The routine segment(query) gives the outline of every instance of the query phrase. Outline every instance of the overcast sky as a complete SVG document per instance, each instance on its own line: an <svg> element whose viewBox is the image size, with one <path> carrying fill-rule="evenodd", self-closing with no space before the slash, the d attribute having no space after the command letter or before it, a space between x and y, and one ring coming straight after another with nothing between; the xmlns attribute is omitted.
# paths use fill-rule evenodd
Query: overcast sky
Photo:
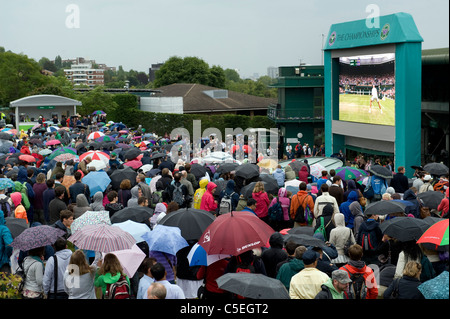
<svg viewBox="0 0 450 319"><path fill-rule="evenodd" d="M327 36L331 24L354 20L365 19L369 14L365 8L370 4L378 5L381 15L403 12L411 14L424 40L422 49L449 47L449 0L372 0L368 1L342 0L119 0L0 0L0 45L16 53L23 53L36 60L46 57L52 60L58 55L65 59L79 57L84 57L109 66L122 66L127 71L131 69L147 72L151 64L165 61L172 56L196 56L206 61L210 66L219 65L223 68L237 69L243 78L255 74L266 75L268 66L297 65L300 61L309 64L322 64L322 33Z"/></svg>

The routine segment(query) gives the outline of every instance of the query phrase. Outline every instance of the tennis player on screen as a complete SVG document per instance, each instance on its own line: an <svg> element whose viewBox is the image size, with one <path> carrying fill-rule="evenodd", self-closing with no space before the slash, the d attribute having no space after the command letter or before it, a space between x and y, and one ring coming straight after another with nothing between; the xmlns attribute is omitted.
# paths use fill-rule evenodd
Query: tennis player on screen
<svg viewBox="0 0 450 319"><path fill-rule="evenodd" d="M370 114L372 110L372 103L375 99L377 101L380 111L381 115L383 113L382 110L380 102L378 97L378 93L377 89L373 83L372 92L372 94L370 102L369 111Z"/></svg>

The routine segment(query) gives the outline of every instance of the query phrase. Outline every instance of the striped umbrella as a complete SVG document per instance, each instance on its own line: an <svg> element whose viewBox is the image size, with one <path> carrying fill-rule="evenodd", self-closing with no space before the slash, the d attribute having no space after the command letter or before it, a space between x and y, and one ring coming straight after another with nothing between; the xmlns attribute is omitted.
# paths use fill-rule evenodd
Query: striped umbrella
<svg viewBox="0 0 450 319"><path fill-rule="evenodd" d="M97 131L95 132L93 132L88 135L88 140L94 140L103 136L105 136L105 134L101 132Z"/></svg>
<svg viewBox="0 0 450 319"><path fill-rule="evenodd" d="M102 252L107 253L120 250L131 249L136 242L132 235L118 227L114 227L106 224L99 224L97 225L87 225L68 238L68 241L72 242L77 248Z"/></svg>
<svg viewBox="0 0 450 319"><path fill-rule="evenodd" d="M89 151L84 153L79 157L80 162L81 161L83 160L87 157L91 157L92 160L101 160L105 162L107 165L109 162L110 156L107 154L101 151Z"/></svg>
<svg viewBox="0 0 450 319"><path fill-rule="evenodd" d="M438 246L442 246L449 245L449 219L444 219L434 224L424 232L417 242L417 244L422 243L430 243L434 244Z"/></svg>
<svg viewBox="0 0 450 319"><path fill-rule="evenodd" d="M65 162L71 160L77 159L78 157L78 155L70 154L71 153L67 153L65 154L61 154L53 158L55 161L60 162Z"/></svg>

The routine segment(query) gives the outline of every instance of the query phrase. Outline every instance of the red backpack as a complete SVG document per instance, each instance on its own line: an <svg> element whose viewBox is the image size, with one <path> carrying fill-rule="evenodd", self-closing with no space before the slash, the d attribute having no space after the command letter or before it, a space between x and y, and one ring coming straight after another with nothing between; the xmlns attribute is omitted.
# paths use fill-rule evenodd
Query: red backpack
<svg viewBox="0 0 450 319"><path fill-rule="evenodd" d="M122 274L118 280L114 283L110 284L107 284L106 293L105 299L130 299L130 287L127 280L126 276Z"/></svg>

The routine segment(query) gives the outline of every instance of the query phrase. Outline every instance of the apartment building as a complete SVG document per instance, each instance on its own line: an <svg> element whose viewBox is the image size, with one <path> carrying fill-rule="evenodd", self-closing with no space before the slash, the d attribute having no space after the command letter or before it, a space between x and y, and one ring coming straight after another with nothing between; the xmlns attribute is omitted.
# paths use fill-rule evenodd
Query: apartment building
<svg viewBox="0 0 450 319"><path fill-rule="evenodd" d="M86 85L92 88L93 87L101 85L104 85L104 69L96 69L92 68L92 63L80 63L71 66L71 69L64 69L65 74L68 80L74 83L74 85Z"/></svg>

